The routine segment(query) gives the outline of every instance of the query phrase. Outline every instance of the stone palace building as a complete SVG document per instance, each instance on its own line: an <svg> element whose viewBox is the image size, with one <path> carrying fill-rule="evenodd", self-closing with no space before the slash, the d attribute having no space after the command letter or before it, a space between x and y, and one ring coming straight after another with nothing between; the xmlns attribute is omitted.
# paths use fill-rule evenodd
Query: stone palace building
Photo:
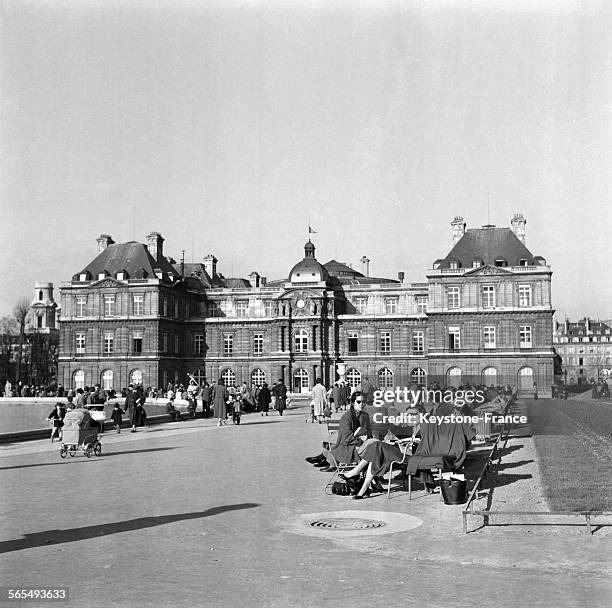
<svg viewBox="0 0 612 608"><path fill-rule="evenodd" d="M131 382L164 387L170 382L186 382L188 373L201 381L223 377L227 384L273 382L282 378L294 392L307 392L319 376L328 386L341 374L354 386L366 376L380 388L438 381L443 385L480 384L510 384L531 392L535 381L544 393L553 382L551 270L543 257L535 256L525 247L525 218L516 214L508 229L489 226L470 230L459 216L452 223L453 246L447 256L436 261L426 273L427 282L409 284L399 272L397 280L369 276L367 257L362 258L363 273L335 260L322 264L316 258L315 245L309 240L304 246L304 257L292 266L286 278L269 282L255 271L246 278L226 278L217 270L217 259L210 254L197 264L176 263L164 255L162 235L151 231L146 242L115 243L108 234L98 237L98 255L61 287L59 383L76 387L98 383L117 390Z"/></svg>

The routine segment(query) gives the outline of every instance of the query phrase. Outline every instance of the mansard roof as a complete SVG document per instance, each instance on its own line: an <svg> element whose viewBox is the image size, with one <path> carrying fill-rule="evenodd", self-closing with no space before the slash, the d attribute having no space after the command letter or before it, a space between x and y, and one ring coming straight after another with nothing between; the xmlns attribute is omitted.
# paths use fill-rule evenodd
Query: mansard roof
<svg viewBox="0 0 612 608"><path fill-rule="evenodd" d="M115 276L117 272L126 271L129 277L139 277L145 272L148 277L155 277L155 268L160 269L169 276L178 279L180 275L164 257L158 262L154 259L145 245L134 241L125 243L108 245L105 249L80 272L73 276L76 280L80 274L89 273L94 280L100 273L104 272L111 276Z"/></svg>
<svg viewBox="0 0 612 608"><path fill-rule="evenodd" d="M472 268L472 261L479 260L485 265L496 266L496 260L503 259L508 266L521 266L521 260L526 260L526 265L533 266L542 264L543 258L533 255L510 228L484 227L476 229L467 229L465 233L452 249L446 257L438 262L441 269L451 267L451 262L457 262L459 267Z"/></svg>

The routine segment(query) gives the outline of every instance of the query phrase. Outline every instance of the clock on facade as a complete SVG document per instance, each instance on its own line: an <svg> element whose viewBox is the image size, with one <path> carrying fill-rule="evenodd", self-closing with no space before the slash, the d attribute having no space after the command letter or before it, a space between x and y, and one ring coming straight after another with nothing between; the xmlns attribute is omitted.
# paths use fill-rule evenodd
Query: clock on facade
<svg viewBox="0 0 612 608"><path fill-rule="evenodd" d="M296 304L297 308L302 309L305 307L305 303L304 299L301 299L301 298L297 300Z"/></svg>

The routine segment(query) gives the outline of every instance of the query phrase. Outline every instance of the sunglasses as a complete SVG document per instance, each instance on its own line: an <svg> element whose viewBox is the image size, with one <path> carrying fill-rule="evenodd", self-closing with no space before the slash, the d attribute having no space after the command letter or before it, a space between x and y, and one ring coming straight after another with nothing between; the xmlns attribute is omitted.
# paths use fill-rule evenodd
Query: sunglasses
<svg viewBox="0 0 612 608"><path fill-rule="evenodd" d="M355 400L355 403L363 403L363 400L359 399L360 400Z"/></svg>

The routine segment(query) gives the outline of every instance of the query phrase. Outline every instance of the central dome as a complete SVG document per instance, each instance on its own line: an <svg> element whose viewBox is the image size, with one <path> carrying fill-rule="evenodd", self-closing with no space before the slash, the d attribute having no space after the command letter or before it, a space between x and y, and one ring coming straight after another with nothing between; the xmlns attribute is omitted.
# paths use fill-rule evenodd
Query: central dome
<svg viewBox="0 0 612 608"><path fill-rule="evenodd" d="M315 245L309 240L304 247L305 255L304 259L296 264L291 270L289 274L289 281L293 283L315 283L329 281L329 275L326 269L315 259Z"/></svg>

